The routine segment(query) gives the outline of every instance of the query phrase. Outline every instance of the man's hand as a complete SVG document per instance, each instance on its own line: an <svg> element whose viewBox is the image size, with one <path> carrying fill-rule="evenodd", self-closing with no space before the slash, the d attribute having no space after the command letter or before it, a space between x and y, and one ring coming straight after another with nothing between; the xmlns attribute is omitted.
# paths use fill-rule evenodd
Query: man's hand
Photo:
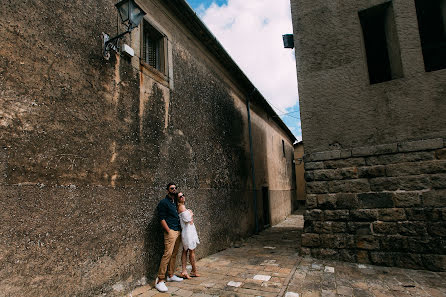
<svg viewBox="0 0 446 297"><path fill-rule="evenodd" d="M170 229L167 224L165 220L161 220L161 225L165 232L168 233L169 233Z"/></svg>

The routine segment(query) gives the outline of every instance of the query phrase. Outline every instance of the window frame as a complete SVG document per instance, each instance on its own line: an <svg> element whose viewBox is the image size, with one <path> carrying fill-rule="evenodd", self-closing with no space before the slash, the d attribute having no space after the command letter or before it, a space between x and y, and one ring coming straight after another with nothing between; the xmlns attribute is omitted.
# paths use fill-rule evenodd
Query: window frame
<svg viewBox="0 0 446 297"><path fill-rule="evenodd" d="M141 30L140 35L140 63L144 70L147 70L153 74L155 74L154 79L162 83L165 83L169 81L169 72L168 49L168 39L166 34L155 25L147 19L145 17L142 22ZM145 57L146 53L144 51L145 49L147 26L150 26L149 30L153 30L154 35L159 35L157 38L157 42L160 42L157 45L158 51L160 51L159 56L159 67L155 67L151 65L146 61Z"/></svg>
<svg viewBox="0 0 446 297"><path fill-rule="evenodd" d="M404 76L399 39L396 24L393 4L391 0L383 3L358 11L358 15L360 22L363 46L365 51L367 71L370 85L382 83L405 77Z"/></svg>
<svg viewBox="0 0 446 297"><path fill-rule="evenodd" d="M422 52L423 56L425 71L428 72L436 71L446 69L446 0L428 0L431 2L425 2L417 0L414 0L416 11L419 32ZM440 24L440 28L433 27ZM438 60L434 57L437 56Z"/></svg>

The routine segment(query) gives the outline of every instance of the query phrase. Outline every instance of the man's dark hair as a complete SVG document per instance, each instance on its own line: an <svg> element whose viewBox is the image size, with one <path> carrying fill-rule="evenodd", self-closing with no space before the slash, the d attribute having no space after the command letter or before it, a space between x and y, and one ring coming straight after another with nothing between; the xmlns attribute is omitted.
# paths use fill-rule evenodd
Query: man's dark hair
<svg viewBox="0 0 446 297"><path fill-rule="evenodd" d="M170 186L175 185L177 184L171 182L167 184L166 189L167 190L169 190Z"/></svg>

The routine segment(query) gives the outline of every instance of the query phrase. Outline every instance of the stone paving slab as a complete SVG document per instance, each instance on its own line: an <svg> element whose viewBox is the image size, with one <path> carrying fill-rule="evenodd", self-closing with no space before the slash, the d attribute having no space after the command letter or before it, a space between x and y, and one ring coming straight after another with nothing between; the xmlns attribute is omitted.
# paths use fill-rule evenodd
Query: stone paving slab
<svg viewBox="0 0 446 297"><path fill-rule="evenodd" d="M446 297L446 273L441 273L366 265L316 259L298 256L300 237L303 226L303 215L292 215L287 220L248 239L238 247L228 249L200 260L196 263L202 277L194 278L182 282L166 283L170 290L166 293L159 293L154 287L153 283L136 289L125 296L140 297L188 296L195 297L228 296L240 297L244 296L331 297L345 296L362 297L406 296L435 297Z"/></svg>

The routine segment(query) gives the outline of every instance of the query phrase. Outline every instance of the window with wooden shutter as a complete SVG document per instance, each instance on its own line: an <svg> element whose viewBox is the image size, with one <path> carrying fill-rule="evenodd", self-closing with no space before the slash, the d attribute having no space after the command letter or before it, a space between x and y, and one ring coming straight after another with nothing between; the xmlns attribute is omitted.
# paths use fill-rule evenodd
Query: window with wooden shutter
<svg viewBox="0 0 446 297"><path fill-rule="evenodd" d="M142 54L142 58L145 63L163 73L165 72L165 52L164 47L165 39L163 35L151 25L147 21L143 21L143 35Z"/></svg>

